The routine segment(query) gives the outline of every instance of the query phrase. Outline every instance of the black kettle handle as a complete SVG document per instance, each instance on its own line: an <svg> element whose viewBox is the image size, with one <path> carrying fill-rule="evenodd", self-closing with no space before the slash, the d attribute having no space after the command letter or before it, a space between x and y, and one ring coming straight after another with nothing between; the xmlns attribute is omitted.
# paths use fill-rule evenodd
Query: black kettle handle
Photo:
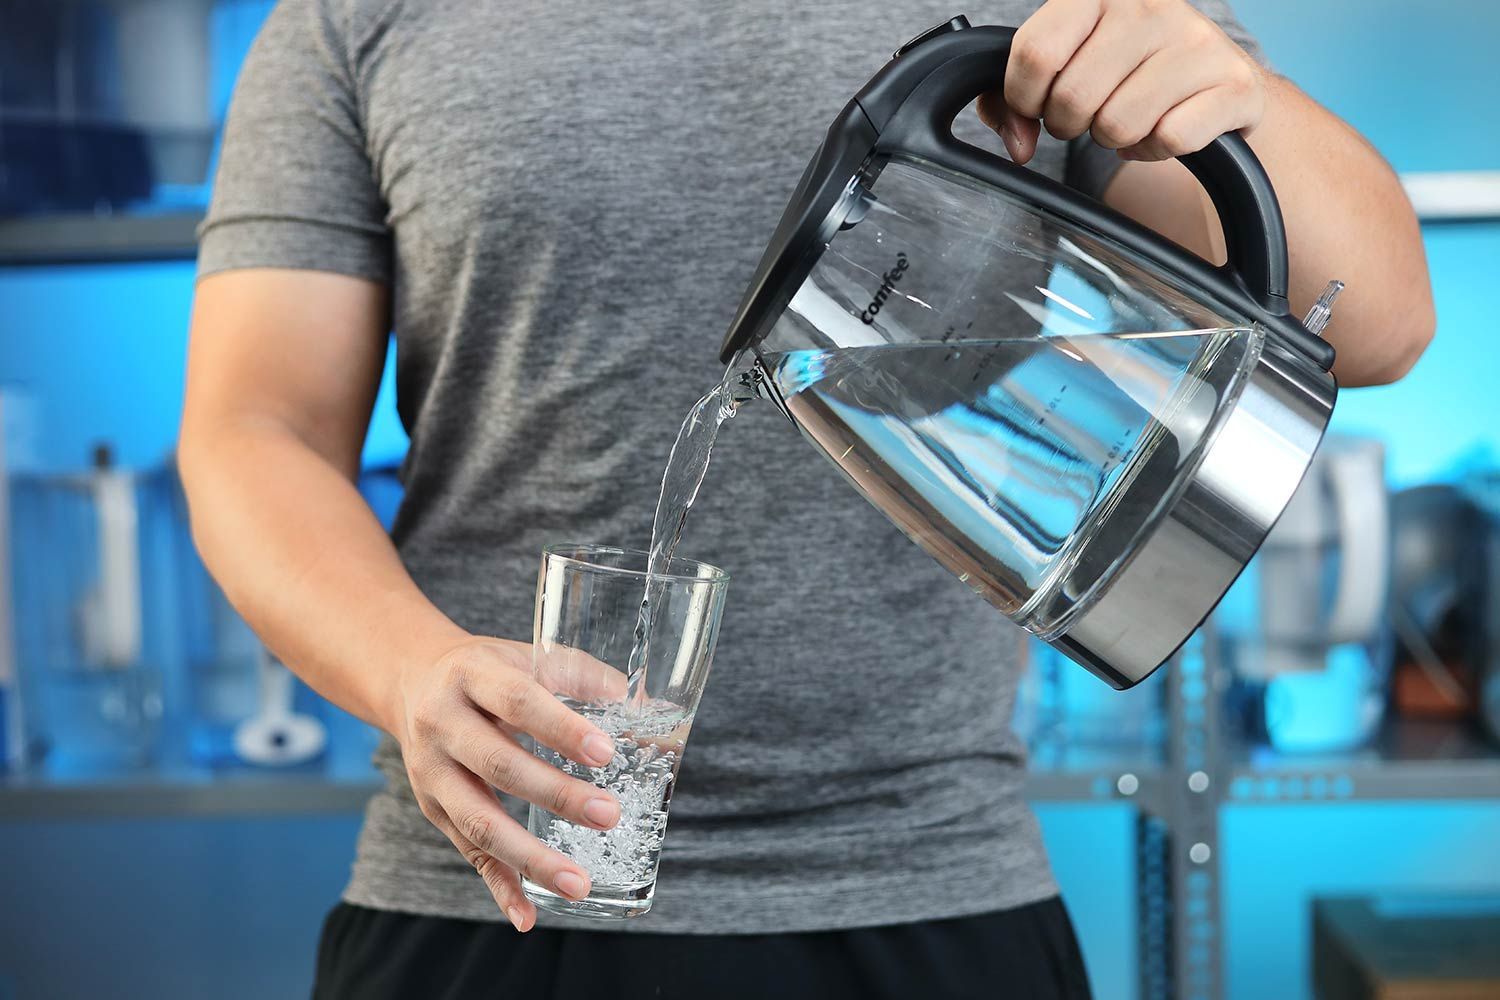
<svg viewBox="0 0 1500 1000"><path fill-rule="evenodd" d="M968 27L957 18L912 42L855 98L880 134L877 149L905 151L976 176L1141 249L1149 256L1163 256L1152 249L1166 241L1100 204L1035 173L954 137L952 126L959 113L981 94L994 89L1003 76L1015 29L995 26ZM1199 151L1179 158L1202 184L1218 213L1226 241L1227 265L1208 272L1233 282L1271 316L1287 317L1288 259L1284 224L1275 192L1260 162L1240 134L1224 134ZM1299 346L1318 360L1331 362L1332 348L1311 334ZM1172 246L1170 266L1181 271L1180 251Z"/></svg>

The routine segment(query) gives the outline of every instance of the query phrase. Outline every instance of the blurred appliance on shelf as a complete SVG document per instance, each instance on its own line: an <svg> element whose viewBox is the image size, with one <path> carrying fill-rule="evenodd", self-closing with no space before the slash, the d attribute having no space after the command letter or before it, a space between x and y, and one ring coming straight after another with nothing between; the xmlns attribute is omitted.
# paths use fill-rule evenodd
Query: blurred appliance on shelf
<svg viewBox="0 0 1500 1000"><path fill-rule="evenodd" d="M1471 589L1470 642L1470 663L1474 671L1479 719L1491 738L1500 743L1500 469L1492 469L1470 475L1465 484L1465 492L1473 504L1476 516L1472 548L1475 560L1473 585Z"/></svg>
<svg viewBox="0 0 1500 1000"><path fill-rule="evenodd" d="M161 659L171 645L170 621L159 601L143 592L143 579L161 569L170 494L165 475L116 468L109 445L98 446L90 471L72 474L19 473L11 477L9 494L12 607L20 688L23 696L27 759L67 773L147 765L158 753L163 704Z"/></svg>
<svg viewBox="0 0 1500 1000"><path fill-rule="evenodd" d="M178 484L173 493L174 553L182 636L188 755L196 763L212 767L294 767L322 761L328 756L366 761L376 745L372 728L328 704L271 655L210 575L192 542L186 498ZM394 466L362 470L357 486L383 525L389 530L403 492Z"/></svg>
<svg viewBox="0 0 1500 1000"><path fill-rule="evenodd" d="M107 123L85 122L29 121L12 114L0 115L0 148L3 152L4 170L0 172L0 217L43 212L93 212L121 207L150 198L155 184L145 137L137 128Z"/></svg>
<svg viewBox="0 0 1500 1000"><path fill-rule="evenodd" d="M282 767L306 764L319 758L327 746L328 732L323 723L312 715L296 711L297 678L262 646L259 668L259 704L257 712L237 726L234 733L234 748L239 758L248 763L268 767Z"/></svg>
<svg viewBox="0 0 1500 1000"><path fill-rule="evenodd" d="M13 565L11 547L10 485L12 476L36 467L34 400L25 390L12 386L0 387L0 774L23 765L25 741L17 659L16 625L12 595Z"/></svg>
<svg viewBox="0 0 1500 1000"><path fill-rule="evenodd" d="M214 0L0 0L0 66L4 67L4 86L0 88L0 216L49 212L110 213L151 197L157 185L203 185L213 147L214 130L210 102L210 22Z"/></svg>
<svg viewBox="0 0 1500 1000"><path fill-rule="evenodd" d="M215 768L241 765L283 767L307 764L319 759L327 746L327 731L318 716L325 704L273 658L210 575L192 541L187 502L174 466L169 466L173 483L171 521L174 597L182 643L180 683L171 685L185 711L171 713L186 732L187 755L193 763Z"/></svg>
<svg viewBox="0 0 1500 1000"><path fill-rule="evenodd" d="M1314 899L1312 906L1312 956L1314 996L1319 1000L1481 1000L1500 996L1500 907L1500 897L1492 896L1384 896Z"/></svg>
<svg viewBox="0 0 1500 1000"><path fill-rule="evenodd" d="M78 778L162 762L213 767L291 767L332 761L351 773L365 766L375 744L373 728L333 708L272 657L209 574L192 541L187 505L174 462L139 471L116 468L108 446L101 446L87 472L53 473L30 466L16 468L0 450L0 482L10 517L0 519L10 558L8 613L13 629L17 685L0 685L0 696L21 725L6 724L2 732L18 745L18 763L46 774ZM393 468L362 472L358 486L388 528L401 497L400 482ZM11 408L9 396L0 391L0 431ZM5 615L0 615L0 643L5 639ZM0 569L7 547L0 543Z"/></svg>
<svg viewBox="0 0 1500 1000"><path fill-rule="evenodd" d="M1397 640L1393 696L1394 709L1405 717L1446 720L1469 719L1474 713L1476 696L1475 657L1478 644L1476 589L1481 549L1481 522L1474 503L1465 489L1449 484L1426 484L1398 492L1392 499L1393 549L1391 620Z"/></svg>
<svg viewBox="0 0 1500 1000"><path fill-rule="evenodd" d="M1387 612L1390 578L1390 513L1384 475L1384 446L1375 438L1330 434L1319 450L1306 477L1262 549L1230 593L1216 617L1222 649L1234 677L1228 700L1231 720L1246 739L1286 752L1319 752L1360 747L1372 739L1383 717L1392 644Z"/></svg>

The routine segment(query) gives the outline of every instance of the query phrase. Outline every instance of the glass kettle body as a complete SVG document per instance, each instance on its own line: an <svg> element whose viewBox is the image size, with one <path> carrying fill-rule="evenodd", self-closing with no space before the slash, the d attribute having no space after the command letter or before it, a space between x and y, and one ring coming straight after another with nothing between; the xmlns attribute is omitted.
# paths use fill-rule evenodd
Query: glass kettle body
<svg viewBox="0 0 1500 1000"><path fill-rule="evenodd" d="M760 384L816 447L911 538L1000 611L1118 687L1132 686L1170 656L1217 603L1291 497L1327 424L1335 392L1328 348L1284 311L1285 247L1273 194L1248 149L1233 137L1195 166L1223 217L1232 261L1217 270L1081 196L952 138L953 115L1002 74L1011 31L952 20L902 50L847 106L810 164L763 259L723 348L725 359L752 351Z"/></svg>

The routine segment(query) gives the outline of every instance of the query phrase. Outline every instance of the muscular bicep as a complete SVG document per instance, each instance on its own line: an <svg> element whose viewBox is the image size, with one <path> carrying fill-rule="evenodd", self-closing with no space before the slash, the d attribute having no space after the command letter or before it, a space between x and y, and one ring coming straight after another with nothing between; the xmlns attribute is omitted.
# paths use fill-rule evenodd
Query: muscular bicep
<svg viewBox="0 0 1500 1000"><path fill-rule="evenodd" d="M387 348L388 319L387 292L382 283L318 271L253 268L221 272L203 279L197 286L193 311L183 423L183 450L188 453L198 444L210 449L221 430L256 426L289 431L351 478L355 475Z"/></svg>
<svg viewBox="0 0 1500 1000"><path fill-rule="evenodd" d="M1132 161L1123 163L1103 192L1106 204L1215 264L1223 263L1226 253L1222 232L1212 203L1191 173L1175 159L1157 162Z"/></svg>

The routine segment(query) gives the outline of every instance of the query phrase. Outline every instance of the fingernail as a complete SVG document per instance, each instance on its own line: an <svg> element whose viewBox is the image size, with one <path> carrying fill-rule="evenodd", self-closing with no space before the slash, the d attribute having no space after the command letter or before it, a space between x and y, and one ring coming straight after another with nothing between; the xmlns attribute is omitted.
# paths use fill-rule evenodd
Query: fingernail
<svg viewBox="0 0 1500 1000"><path fill-rule="evenodd" d="M516 930L524 932L525 928L524 915L518 907L513 906L506 909L506 913L509 920Z"/></svg>
<svg viewBox="0 0 1500 1000"><path fill-rule="evenodd" d="M599 733L590 733L583 741L582 747L584 754L588 761L598 765L606 764L612 759L614 752L613 742L607 737Z"/></svg>
<svg viewBox="0 0 1500 1000"><path fill-rule="evenodd" d="M615 822L618 814L616 805L612 799L598 796L587 801L582 810L584 816L592 824L602 827L612 826Z"/></svg>
<svg viewBox="0 0 1500 1000"><path fill-rule="evenodd" d="M582 877L572 871L564 871L555 876L554 883L554 888L563 895L576 900L584 898L587 894L587 883Z"/></svg>

